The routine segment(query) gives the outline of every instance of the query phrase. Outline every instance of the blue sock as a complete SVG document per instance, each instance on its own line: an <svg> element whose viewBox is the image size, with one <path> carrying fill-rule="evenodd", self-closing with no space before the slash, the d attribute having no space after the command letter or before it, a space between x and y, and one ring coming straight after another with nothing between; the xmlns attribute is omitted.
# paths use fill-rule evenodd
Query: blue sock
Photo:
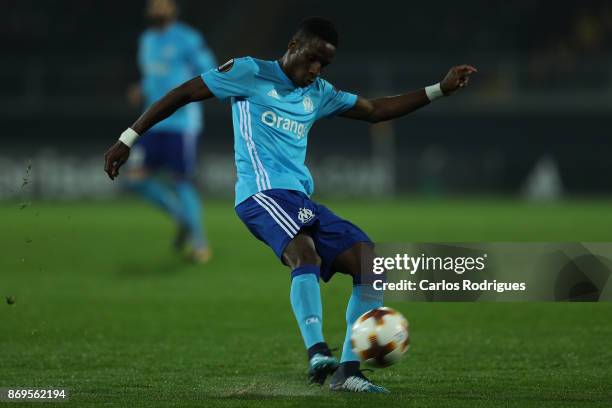
<svg viewBox="0 0 612 408"><path fill-rule="evenodd" d="M197 191L191 182L184 180L176 182L175 188L181 204L186 222L189 229L193 247L197 249L202 248L207 246L207 243L202 224L202 208L199 196Z"/></svg>
<svg viewBox="0 0 612 408"><path fill-rule="evenodd" d="M167 213L178 222L184 222L183 212L181 204L176 195L172 190L160 182L151 177L147 177L139 180L129 180L126 187L139 194L146 200L160 208Z"/></svg>
<svg viewBox="0 0 612 408"><path fill-rule="evenodd" d="M353 287L352 294L349 300L346 312L347 329L341 357L341 363L352 361L359 361L358 356L353 353L350 339L352 326L359 316L368 311L382 306L383 291L375 291L371 285L354 285Z"/></svg>
<svg viewBox="0 0 612 408"><path fill-rule="evenodd" d="M322 307L319 283L318 278L320 271L320 267L313 265L299 267L292 271L292 278L290 296L291 304L305 344L307 349L317 343L324 342L322 330Z"/></svg>

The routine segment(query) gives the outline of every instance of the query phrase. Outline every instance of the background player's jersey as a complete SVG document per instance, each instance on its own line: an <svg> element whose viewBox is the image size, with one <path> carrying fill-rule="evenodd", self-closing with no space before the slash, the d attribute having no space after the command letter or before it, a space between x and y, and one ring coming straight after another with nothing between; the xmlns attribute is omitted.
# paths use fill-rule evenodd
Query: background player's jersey
<svg viewBox="0 0 612 408"><path fill-rule="evenodd" d="M149 29L144 32L140 39L139 48L139 63L142 74L142 91L147 106L164 96L167 92L189 79L216 66L215 57L199 33L187 25L176 22L161 30ZM155 130L183 132L199 132L202 127L202 111L201 104L189 104L155 126Z"/></svg>
<svg viewBox="0 0 612 408"><path fill-rule="evenodd" d="M219 68L204 73L202 77L207 86L218 99L231 98L234 133L235 157L238 178L236 186L236 205L258 192L273 189L283 189L296 190L311 195L314 190L313 180L305 164L308 133L315 121L321 118L339 114L353 107L357 99L356 95L336 90L329 82L319 78L308 87L296 88L283 71L277 61L267 61L247 57L231 60Z"/></svg>

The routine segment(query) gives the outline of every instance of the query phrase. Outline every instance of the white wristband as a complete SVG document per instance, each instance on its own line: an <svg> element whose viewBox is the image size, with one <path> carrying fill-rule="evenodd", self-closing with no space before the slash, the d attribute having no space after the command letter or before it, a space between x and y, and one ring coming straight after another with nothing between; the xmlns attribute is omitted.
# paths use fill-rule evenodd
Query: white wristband
<svg viewBox="0 0 612 408"><path fill-rule="evenodd" d="M139 136L139 134L132 129L131 128L127 128L121 135L118 140L129 147L131 147Z"/></svg>
<svg viewBox="0 0 612 408"><path fill-rule="evenodd" d="M445 96L441 89L441 87L440 82L436 84L432 85L425 88L425 91L428 98L431 102L441 97Z"/></svg>

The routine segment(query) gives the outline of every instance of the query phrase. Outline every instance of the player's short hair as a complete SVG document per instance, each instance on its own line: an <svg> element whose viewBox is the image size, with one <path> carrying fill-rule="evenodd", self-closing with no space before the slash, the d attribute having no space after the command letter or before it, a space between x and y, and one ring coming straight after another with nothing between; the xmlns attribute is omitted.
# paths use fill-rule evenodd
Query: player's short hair
<svg viewBox="0 0 612 408"><path fill-rule="evenodd" d="M333 22L325 17L312 16L314 17L308 17L301 21L296 32L296 37L317 37L331 44L335 47L338 47L339 39L338 33Z"/></svg>

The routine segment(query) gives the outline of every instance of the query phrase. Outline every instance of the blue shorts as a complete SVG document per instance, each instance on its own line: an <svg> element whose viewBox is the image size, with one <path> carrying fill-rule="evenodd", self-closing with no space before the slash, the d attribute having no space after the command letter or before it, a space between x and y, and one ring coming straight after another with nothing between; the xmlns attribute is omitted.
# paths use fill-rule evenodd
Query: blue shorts
<svg viewBox="0 0 612 408"><path fill-rule="evenodd" d="M287 245L301 229L312 237L318 254L322 258L321 277L325 282L329 281L336 271L332 269L332 265L337 256L359 242L372 242L364 232L352 223L339 217L326 207L313 201L304 193L291 190L274 189L257 193L241 203L236 208L237 214L254 236L271 247L277 256L282 262L282 255Z"/></svg>
<svg viewBox="0 0 612 408"><path fill-rule="evenodd" d="M191 176L194 172L196 167L197 147L198 133L192 132L158 131L152 130L145 133L135 144L132 148L128 162L128 168L135 168L140 167L150 171L155 171L163 169L180 176Z"/></svg>

